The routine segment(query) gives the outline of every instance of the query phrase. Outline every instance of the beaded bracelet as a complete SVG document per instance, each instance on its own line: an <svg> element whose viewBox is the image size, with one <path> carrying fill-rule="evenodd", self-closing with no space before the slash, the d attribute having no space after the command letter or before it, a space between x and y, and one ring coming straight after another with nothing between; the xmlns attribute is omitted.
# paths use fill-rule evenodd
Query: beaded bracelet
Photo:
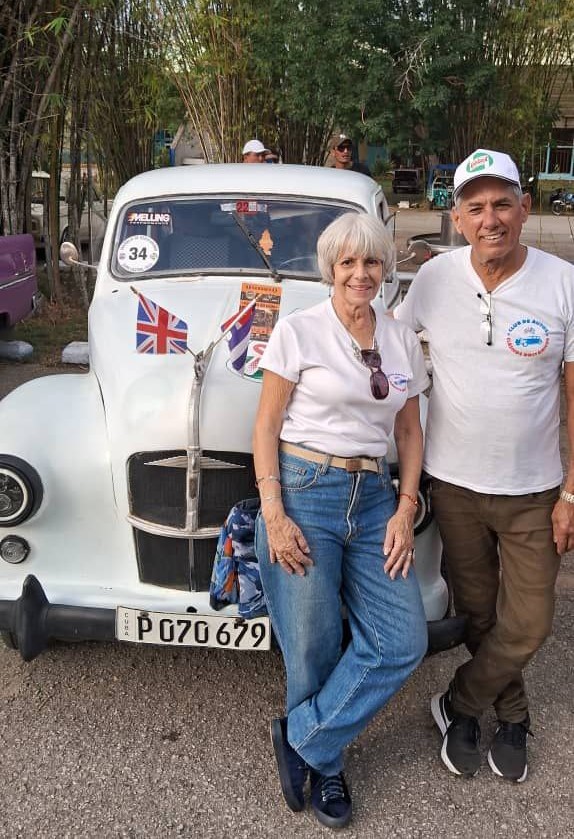
<svg viewBox="0 0 574 839"><path fill-rule="evenodd" d="M409 494L408 493L400 492L399 494L399 498L401 497L405 497L416 507L420 506L418 500Z"/></svg>
<svg viewBox="0 0 574 839"><path fill-rule="evenodd" d="M271 475L267 476L257 477L255 481L256 486L258 486L266 481L275 481L279 483L280 483L280 477L274 475Z"/></svg>
<svg viewBox="0 0 574 839"><path fill-rule="evenodd" d="M279 496L263 496L260 498L261 502L266 501L281 501L283 497Z"/></svg>

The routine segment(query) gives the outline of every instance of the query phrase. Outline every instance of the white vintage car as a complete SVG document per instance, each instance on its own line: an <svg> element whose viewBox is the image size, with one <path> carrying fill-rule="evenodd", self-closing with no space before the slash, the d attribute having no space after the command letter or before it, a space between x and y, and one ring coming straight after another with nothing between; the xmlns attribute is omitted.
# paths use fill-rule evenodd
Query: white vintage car
<svg viewBox="0 0 574 839"><path fill-rule="evenodd" d="M268 649L272 635L267 617L245 621L235 605L213 608L209 588L218 535L228 512L237 501L256 495L251 450L252 427L260 390L258 362L277 318L322 300L329 291L319 280L315 253L318 234L339 214L353 210L387 218L388 210L380 185L363 175L313 167L240 165L165 168L135 177L118 192L109 218L89 319L90 372L41 378L19 387L0 403L0 633L28 661L44 649L50 639L94 639L156 644ZM416 533L417 571L429 624L429 648L445 648L461 641L461 621L447 618L448 590L441 573L441 545L423 480ZM245 367L238 371L229 324L256 299ZM380 307L392 307L400 294L396 273L384 284Z"/></svg>

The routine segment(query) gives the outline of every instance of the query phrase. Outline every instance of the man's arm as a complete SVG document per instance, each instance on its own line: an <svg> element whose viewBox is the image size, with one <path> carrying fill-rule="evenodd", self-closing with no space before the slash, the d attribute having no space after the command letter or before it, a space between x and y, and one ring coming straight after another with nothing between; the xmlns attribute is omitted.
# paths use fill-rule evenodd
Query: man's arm
<svg viewBox="0 0 574 839"><path fill-rule="evenodd" d="M566 420L569 456L567 470L563 486L563 490L574 495L574 362L564 362L564 382L566 402ZM574 504L559 498L552 513L553 533L558 553L562 554L574 548Z"/></svg>

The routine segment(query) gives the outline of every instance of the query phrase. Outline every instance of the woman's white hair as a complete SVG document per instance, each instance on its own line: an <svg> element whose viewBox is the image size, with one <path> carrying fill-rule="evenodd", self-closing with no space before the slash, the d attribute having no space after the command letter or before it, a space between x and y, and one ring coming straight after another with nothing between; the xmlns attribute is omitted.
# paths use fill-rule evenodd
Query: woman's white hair
<svg viewBox="0 0 574 839"><path fill-rule="evenodd" d="M381 260L383 268L383 279L392 271L395 263L395 250L392 237L381 220L366 213L348 212L340 216L327 226L318 239L317 246L318 263L323 283L333 285L333 267L343 253L364 258L373 257Z"/></svg>

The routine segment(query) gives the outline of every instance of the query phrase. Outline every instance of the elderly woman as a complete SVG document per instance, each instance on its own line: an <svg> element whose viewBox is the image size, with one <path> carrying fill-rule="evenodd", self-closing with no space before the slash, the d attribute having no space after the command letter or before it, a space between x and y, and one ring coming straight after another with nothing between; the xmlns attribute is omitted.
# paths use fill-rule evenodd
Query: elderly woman
<svg viewBox="0 0 574 839"><path fill-rule="evenodd" d="M319 821L330 827L343 827L351 819L351 800L342 771L344 747L360 733L372 717L396 693L423 657L427 644L426 622L417 582L412 570L415 517L423 444L417 395L429 385L422 352L414 332L387 316L377 316L371 304L393 264L394 246L382 222L365 214L346 213L330 224L318 239L320 273L333 292L324 302L281 319L274 329L260 366L264 369L262 393L254 433L254 459L262 506L256 529L256 552L273 627L282 652L287 674L287 717L272 721L271 732L283 795L292 811L303 810L305 778L310 775L312 807ZM393 430L399 459L400 493L396 497L385 456ZM341 601L345 606L353 636L344 650Z"/></svg>

